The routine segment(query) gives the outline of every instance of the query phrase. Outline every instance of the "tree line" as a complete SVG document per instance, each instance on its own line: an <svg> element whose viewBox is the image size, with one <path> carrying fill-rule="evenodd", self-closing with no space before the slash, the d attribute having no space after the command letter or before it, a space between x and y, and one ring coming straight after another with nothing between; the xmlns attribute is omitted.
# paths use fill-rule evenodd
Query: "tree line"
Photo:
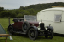
<svg viewBox="0 0 64 42"><path fill-rule="evenodd" d="M4 7L0 7L0 18L9 18L7 17L15 18L15 17L19 18L23 18L25 14L26 15L36 15L37 13L38 12L44 9L51 8L53 7L51 6L64 6L64 3L62 2L55 2L53 3L49 3L43 4L39 4L27 6L20 6L19 9L11 9L13 10L4 9Z"/></svg>

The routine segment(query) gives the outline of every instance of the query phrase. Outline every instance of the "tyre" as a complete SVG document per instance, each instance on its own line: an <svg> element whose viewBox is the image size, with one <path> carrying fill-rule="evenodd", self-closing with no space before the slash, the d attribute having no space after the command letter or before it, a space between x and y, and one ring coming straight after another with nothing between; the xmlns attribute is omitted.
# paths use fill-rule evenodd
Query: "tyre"
<svg viewBox="0 0 64 42"><path fill-rule="evenodd" d="M22 28L23 32L26 32L30 26L30 24L26 21L25 21Z"/></svg>
<svg viewBox="0 0 64 42"><path fill-rule="evenodd" d="M45 38L48 38L47 34L46 36L45 34Z"/></svg>
<svg viewBox="0 0 64 42"><path fill-rule="evenodd" d="M37 30L33 29L35 28L30 28L28 32L28 35L31 40L35 40L37 38L38 34Z"/></svg>
<svg viewBox="0 0 64 42"><path fill-rule="evenodd" d="M53 39L53 30L49 30L50 35L49 36L50 39Z"/></svg>
<svg viewBox="0 0 64 42"><path fill-rule="evenodd" d="M13 29L12 25L9 25L8 27L8 31L10 35L13 35Z"/></svg>
<svg viewBox="0 0 64 42"><path fill-rule="evenodd" d="M45 38L48 38L48 34L47 36L48 31L45 31Z"/></svg>
<svg viewBox="0 0 64 42"><path fill-rule="evenodd" d="M53 39L53 30L47 30L47 34L45 36L46 38Z"/></svg>

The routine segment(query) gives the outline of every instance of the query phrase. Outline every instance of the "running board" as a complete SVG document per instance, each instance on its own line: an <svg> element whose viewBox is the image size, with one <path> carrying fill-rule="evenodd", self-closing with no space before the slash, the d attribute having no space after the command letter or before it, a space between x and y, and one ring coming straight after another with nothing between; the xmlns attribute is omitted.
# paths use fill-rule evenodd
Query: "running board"
<svg viewBox="0 0 64 42"><path fill-rule="evenodd" d="M25 32L19 31L13 31L13 32L21 34L27 34Z"/></svg>

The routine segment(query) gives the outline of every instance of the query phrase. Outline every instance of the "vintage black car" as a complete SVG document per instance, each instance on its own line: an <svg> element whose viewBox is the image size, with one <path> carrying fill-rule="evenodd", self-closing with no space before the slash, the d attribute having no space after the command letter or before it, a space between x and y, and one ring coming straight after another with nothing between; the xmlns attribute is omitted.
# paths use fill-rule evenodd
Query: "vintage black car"
<svg viewBox="0 0 64 42"><path fill-rule="evenodd" d="M29 36L30 39L34 40L39 36L45 36L45 38L49 38L52 39L53 37L53 27L49 25L50 26L46 26L44 25L46 24L37 22L29 21L24 21L24 19L19 18L21 19L15 18L11 21L15 22L11 24L8 26L8 32L12 34L14 33L12 32L17 33L24 34Z"/></svg>

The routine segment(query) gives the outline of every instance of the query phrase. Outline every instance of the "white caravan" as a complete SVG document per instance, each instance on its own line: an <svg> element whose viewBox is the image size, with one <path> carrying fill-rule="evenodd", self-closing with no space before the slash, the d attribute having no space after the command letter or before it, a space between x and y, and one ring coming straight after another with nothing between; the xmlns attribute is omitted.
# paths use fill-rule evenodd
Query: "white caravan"
<svg viewBox="0 0 64 42"><path fill-rule="evenodd" d="M53 7L55 8L50 8L43 10L41 10L41 11L37 13L37 21L40 22L42 21L45 25L46 26L48 26L50 23L52 27L53 25L54 33L64 34L64 7Z"/></svg>

